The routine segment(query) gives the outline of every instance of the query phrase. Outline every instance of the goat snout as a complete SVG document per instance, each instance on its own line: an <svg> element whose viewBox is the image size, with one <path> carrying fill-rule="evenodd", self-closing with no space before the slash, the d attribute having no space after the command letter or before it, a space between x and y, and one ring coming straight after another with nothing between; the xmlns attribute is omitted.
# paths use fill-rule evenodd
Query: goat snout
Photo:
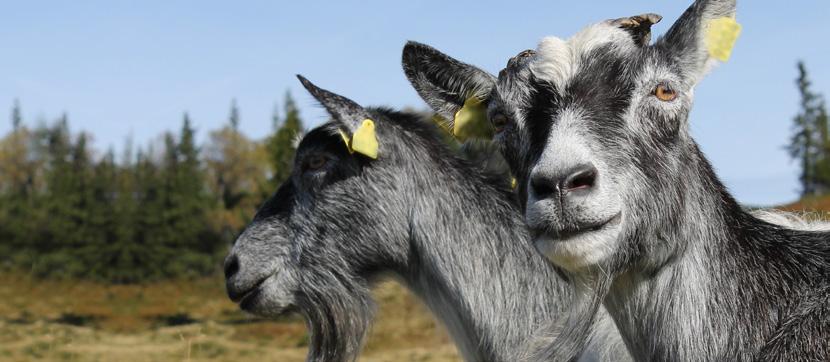
<svg viewBox="0 0 830 362"><path fill-rule="evenodd" d="M225 259L224 266L224 270L226 281L226 289L228 296L232 301L237 302L243 298L250 290L253 284L239 277L240 263L239 259L235 254L231 254Z"/></svg>
<svg viewBox="0 0 830 362"><path fill-rule="evenodd" d="M531 176L530 185L530 190L538 200L560 197L564 198L589 193L594 189L598 176L598 172L595 166L591 164L582 164L559 171L548 171L538 172L534 171Z"/></svg>
<svg viewBox="0 0 830 362"><path fill-rule="evenodd" d="M234 252L226 257L224 264L224 270L226 281L226 290L229 298L234 302L238 302L244 297L258 287L269 275L268 273L260 273L250 270L244 272L240 272L241 268L241 262L239 257Z"/></svg>
<svg viewBox="0 0 830 362"><path fill-rule="evenodd" d="M232 278L239 270L239 260L237 256L233 254L229 254L226 258L224 262L224 272L226 280Z"/></svg>

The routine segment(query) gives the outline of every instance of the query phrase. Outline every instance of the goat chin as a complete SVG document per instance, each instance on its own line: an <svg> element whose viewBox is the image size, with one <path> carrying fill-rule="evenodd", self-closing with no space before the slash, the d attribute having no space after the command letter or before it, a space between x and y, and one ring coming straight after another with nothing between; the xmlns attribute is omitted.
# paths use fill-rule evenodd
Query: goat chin
<svg viewBox="0 0 830 362"><path fill-rule="evenodd" d="M806 231L830 231L830 222L823 220L819 213L811 212L791 212L768 209L750 211L750 214L763 221L790 229Z"/></svg>

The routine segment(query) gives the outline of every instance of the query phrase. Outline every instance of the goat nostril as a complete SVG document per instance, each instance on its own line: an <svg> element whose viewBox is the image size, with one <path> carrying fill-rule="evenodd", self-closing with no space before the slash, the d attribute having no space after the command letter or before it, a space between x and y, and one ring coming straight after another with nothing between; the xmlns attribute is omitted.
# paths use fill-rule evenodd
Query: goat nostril
<svg viewBox="0 0 830 362"><path fill-rule="evenodd" d="M234 255L235 256L231 256L229 260L225 263L225 267L224 270L226 279L229 279L237 273L239 269L239 263L238 258Z"/></svg>
<svg viewBox="0 0 830 362"><path fill-rule="evenodd" d="M595 167L589 166L590 167L583 168L573 173L567 178L563 184L563 190L568 191L589 189L595 186L597 171Z"/></svg>
<svg viewBox="0 0 830 362"><path fill-rule="evenodd" d="M531 180L531 187L535 195L539 199L545 199L551 197L556 191L552 183L543 178L536 177Z"/></svg>

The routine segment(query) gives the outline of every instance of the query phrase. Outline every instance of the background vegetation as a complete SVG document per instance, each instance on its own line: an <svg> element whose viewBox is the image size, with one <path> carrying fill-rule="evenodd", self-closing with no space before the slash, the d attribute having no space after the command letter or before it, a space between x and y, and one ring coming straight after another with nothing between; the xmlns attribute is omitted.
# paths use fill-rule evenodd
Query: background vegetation
<svg viewBox="0 0 830 362"><path fill-rule="evenodd" d="M51 122L30 122L21 118L20 104L15 103L11 112L12 131L0 140L0 266L25 272L37 277L82 278L119 283L129 283L173 277L210 275L216 271L231 242L252 217L258 206L290 172L296 138L304 125L291 97L287 93L282 114L274 114L272 134L260 140L251 139L239 131L239 111L233 101L226 126L208 132L207 141L202 145L196 143L196 131L185 112L178 133L164 133L152 144L136 147L128 140L119 156L112 150L99 151L91 147L91 135L85 132L72 132L67 114Z"/></svg>
<svg viewBox="0 0 830 362"><path fill-rule="evenodd" d="M799 177L801 184L803 196L812 197L821 195L830 192L830 134L825 100L822 95L814 91L804 62L798 62L797 66L798 72L796 83L800 96L800 110L793 120L793 133L789 144L787 148L790 154L801 166L801 173Z"/></svg>

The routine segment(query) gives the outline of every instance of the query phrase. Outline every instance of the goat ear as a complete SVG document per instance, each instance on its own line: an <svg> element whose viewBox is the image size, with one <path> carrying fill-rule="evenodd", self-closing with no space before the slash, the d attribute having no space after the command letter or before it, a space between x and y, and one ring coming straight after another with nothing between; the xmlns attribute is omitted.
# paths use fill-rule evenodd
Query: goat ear
<svg viewBox="0 0 830 362"><path fill-rule="evenodd" d="M628 17L611 20L609 22L613 25L618 27L630 33L633 40L637 45L641 46L648 45L651 39L651 26L663 20L661 15L650 13Z"/></svg>
<svg viewBox="0 0 830 362"><path fill-rule="evenodd" d="M740 27L734 20L736 9L736 0L698 0L689 7L658 42L657 46L666 49L674 59L679 60L681 68L685 74L695 83L714 65L716 60L726 61L730 54L732 46L740 31Z"/></svg>
<svg viewBox="0 0 830 362"><path fill-rule="evenodd" d="M425 44L409 41L402 50L402 65L407 78L425 102L432 107L435 112L449 120L453 120L456 114L464 105L467 100L473 97L484 103L495 85L494 76L476 67L456 60Z"/></svg>
<svg viewBox="0 0 830 362"><path fill-rule="evenodd" d="M338 123L351 135L361 127L363 120L371 118L368 112L362 107L353 101L347 98L318 87L301 75L297 75L297 77L303 85L311 94L328 112L334 119Z"/></svg>

